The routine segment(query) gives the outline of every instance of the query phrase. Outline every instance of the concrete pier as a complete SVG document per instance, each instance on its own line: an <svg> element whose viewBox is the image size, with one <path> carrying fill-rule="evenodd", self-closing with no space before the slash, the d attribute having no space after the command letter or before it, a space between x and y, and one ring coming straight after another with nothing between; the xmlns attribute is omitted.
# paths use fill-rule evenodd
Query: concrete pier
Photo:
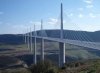
<svg viewBox="0 0 100 73"><path fill-rule="evenodd" d="M59 42L59 66L62 67L64 66L65 62L65 43Z"/></svg>
<svg viewBox="0 0 100 73"><path fill-rule="evenodd" d="M45 39L41 38L41 60L44 61L44 40Z"/></svg>

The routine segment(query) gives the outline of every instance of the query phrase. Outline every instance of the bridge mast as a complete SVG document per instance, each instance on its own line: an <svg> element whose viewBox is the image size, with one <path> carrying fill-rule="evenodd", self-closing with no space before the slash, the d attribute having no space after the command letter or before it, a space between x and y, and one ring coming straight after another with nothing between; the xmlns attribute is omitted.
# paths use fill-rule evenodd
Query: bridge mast
<svg viewBox="0 0 100 73"><path fill-rule="evenodd" d="M41 38L41 60L44 61L44 40L45 39ZM43 37L43 20L41 20L41 37Z"/></svg>
<svg viewBox="0 0 100 73"><path fill-rule="evenodd" d="M34 40L34 64L38 63L37 62L36 51L36 34L35 27L35 23L34 26L34 37L35 35Z"/></svg>
<svg viewBox="0 0 100 73"><path fill-rule="evenodd" d="M28 28L27 29L28 34L27 32L26 36L27 34L27 47L30 51L30 36L29 32L28 33Z"/></svg>
<svg viewBox="0 0 100 73"><path fill-rule="evenodd" d="M61 31L60 38L63 39L63 6L61 2Z"/></svg>
<svg viewBox="0 0 100 73"><path fill-rule="evenodd" d="M65 43L61 42L59 42L59 50L60 48L59 55L59 66L62 67L64 66L65 62ZM63 41L64 36L63 38L63 4L61 2L61 28L60 33L60 37Z"/></svg>

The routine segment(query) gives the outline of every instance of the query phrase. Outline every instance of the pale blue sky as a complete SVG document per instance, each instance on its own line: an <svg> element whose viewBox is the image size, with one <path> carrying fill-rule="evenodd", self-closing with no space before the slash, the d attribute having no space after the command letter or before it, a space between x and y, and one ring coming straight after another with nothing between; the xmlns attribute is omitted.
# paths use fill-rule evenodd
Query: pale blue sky
<svg viewBox="0 0 100 73"><path fill-rule="evenodd" d="M43 19L44 21L44 29L57 28L61 25L58 24L60 17L60 5L61 1L63 3L64 11L64 27L65 29L76 30L92 31L96 31L100 30L100 0L0 0L0 34L19 33L23 33L27 31L28 30L26 29L31 27L32 31L33 29L33 24L36 24L37 29L41 28L40 27L40 20Z"/></svg>

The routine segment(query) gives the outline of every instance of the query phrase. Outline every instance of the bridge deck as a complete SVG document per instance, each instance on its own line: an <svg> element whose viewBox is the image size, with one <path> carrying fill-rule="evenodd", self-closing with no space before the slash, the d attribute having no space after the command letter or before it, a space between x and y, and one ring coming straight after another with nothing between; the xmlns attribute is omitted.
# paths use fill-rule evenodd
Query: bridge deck
<svg viewBox="0 0 100 73"><path fill-rule="evenodd" d="M85 41L75 40L63 39L57 38L45 37L37 36L33 36L31 37L42 38L46 40L49 40L57 42L61 42L70 44L80 46L89 48L98 49L100 50L100 43L96 42L89 42Z"/></svg>

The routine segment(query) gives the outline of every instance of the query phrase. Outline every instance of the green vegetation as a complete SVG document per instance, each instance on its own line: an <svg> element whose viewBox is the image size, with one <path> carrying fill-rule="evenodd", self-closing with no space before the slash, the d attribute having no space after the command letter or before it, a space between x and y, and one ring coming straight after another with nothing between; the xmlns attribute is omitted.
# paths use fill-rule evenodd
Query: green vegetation
<svg viewBox="0 0 100 73"><path fill-rule="evenodd" d="M45 60L47 61L42 61L37 63L36 65L32 65L28 68L14 68L8 69L0 70L0 73L58 73L58 69L55 65L54 67L54 63L53 65L51 61L49 61Z"/></svg>
<svg viewBox="0 0 100 73"><path fill-rule="evenodd" d="M14 69L10 69L0 70L0 73L31 73L31 71L25 68L12 68Z"/></svg>
<svg viewBox="0 0 100 73"><path fill-rule="evenodd" d="M7 44L6 45L4 44L0 44L0 48L4 48L5 49L6 48L7 50L7 48L15 50L27 50L27 45L25 44L11 45Z"/></svg>
<svg viewBox="0 0 100 73"><path fill-rule="evenodd" d="M53 62L47 61L43 61L45 62L42 61L40 62L38 62L37 65L32 65L30 68L31 72L34 73L58 73L58 68L51 63Z"/></svg>
<svg viewBox="0 0 100 73"><path fill-rule="evenodd" d="M66 44L66 55L72 57L76 58L77 59L84 59L82 60L87 59L95 59L100 58L100 55L96 53L100 52L100 50L91 49L84 47L86 48L82 47L68 44Z"/></svg>
<svg viewBox="0 0 100 73"><path fill-rule="evenodd" d="M59 68L52 63L51 61L47 61L47 60L43 62L44 61L39 62L35 65L32 65L28 68L14 68L8 69L0 70L0 73L100 73L100 59L96 59L94 60L86 60L82 61L84 60L80 61L67 63L66 62L65 67Z"/></svg>
<svg viewBox="0 0 100 73"><path fill-rule="evenodd" d="M64 66L66 67L64 71L63 69L63 73L98 73L100 72L100 60L98 59L94 59L96 60L88 60L82 61L84 60L70 63L68 63ZM67 72L65 72L65 71L66 71Z"/></svg>

